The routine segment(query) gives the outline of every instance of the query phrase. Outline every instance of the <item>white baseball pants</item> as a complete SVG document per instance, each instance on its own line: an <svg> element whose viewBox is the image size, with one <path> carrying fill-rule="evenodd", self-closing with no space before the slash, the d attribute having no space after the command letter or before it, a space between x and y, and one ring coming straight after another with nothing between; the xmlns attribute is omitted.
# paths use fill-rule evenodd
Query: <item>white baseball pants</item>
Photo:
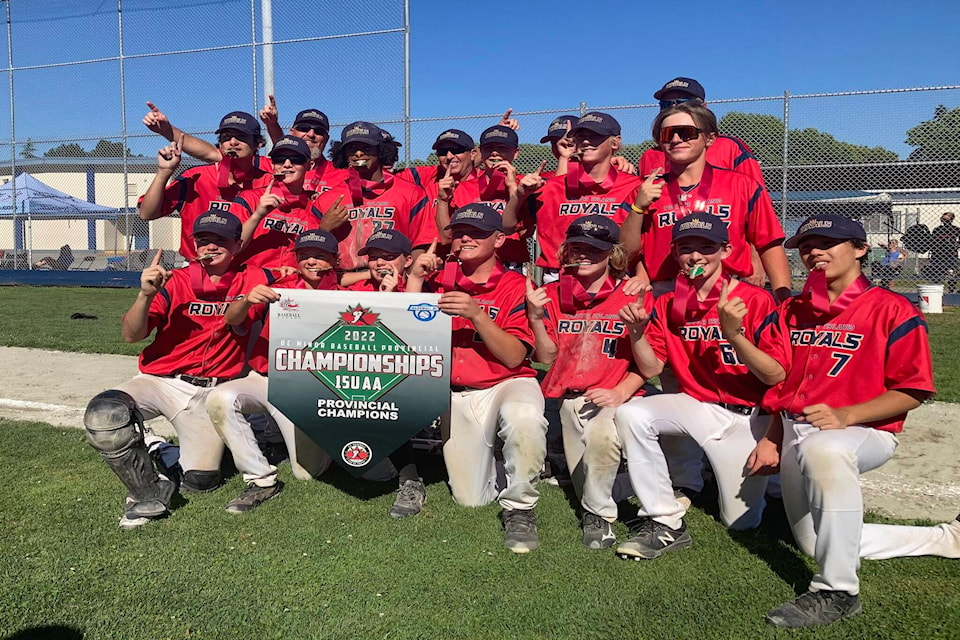
<svg viewBox="0 0 960 640"><path fill-rule="evenodd" d="M742 415L714 404L699 401L683 393L637 398L619 407L616 413L616 423L627 460L628 470L633 488L642 505L639 514L676 529L681 525L686 509L674 496L673 487L666 460L659 441L661 435L688 435L703 449L713 468L719 495L720 518L731 529L749 529L759 526L765 505L766 476L747 476L746 462L756 443L766 431L770 416Z"/></svg>
<svg viewBox="0 0 960 640"><path fill-rule="evenodd" d="M561 404L560 415L565 456L576 494L580 497L583 509L595 514L612 523L617 519L617 506L612 496L613 489L621 459L620 439L614 419L616 408L601 408L581 396L564 399Z"/></svg>
<svg viewBox="0 0 960 640"><path fill-rule="evenodd" d="M454 500L463 506L481 506L498 499L503 509L529 510L535 507L539 494L534 484L545 458L547 422L544 416L544 399L537 380L532 377L508 379L487 389L452 391L450 416L443 421L443 455ZM503 456L508 485L498 494L496 488L496 473L494 446L498 436L503 442Z"/></svg>
<svg viewBox="0 0 960 640"><path fill-rule="evenodd" d="M892 433L861 426L822 431L807 423L796 422L784 415L784 438L781 456L781 479L784 505L793 534L802 551L818 560L820 570L811 580L810 591L835 590L859 594L858 570L861 558L876 559L926 555L960 558L960 525L944 524L931 527L863 524L863 503L859 474L879 467L891 458L898 444L896 436Z"/></svg>

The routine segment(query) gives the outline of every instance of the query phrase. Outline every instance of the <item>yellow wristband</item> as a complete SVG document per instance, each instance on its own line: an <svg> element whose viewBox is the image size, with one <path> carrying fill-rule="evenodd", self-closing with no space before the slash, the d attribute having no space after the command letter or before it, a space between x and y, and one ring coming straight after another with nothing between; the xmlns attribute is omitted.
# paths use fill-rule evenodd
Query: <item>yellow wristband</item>
<svg viewBox="0 0 960 640"><path fill-rule="evenodd" d="M646 209L640 208L636 206L637 205L630 203L630 207L633 212L638 214L643 215L646 213Z"/></svg>

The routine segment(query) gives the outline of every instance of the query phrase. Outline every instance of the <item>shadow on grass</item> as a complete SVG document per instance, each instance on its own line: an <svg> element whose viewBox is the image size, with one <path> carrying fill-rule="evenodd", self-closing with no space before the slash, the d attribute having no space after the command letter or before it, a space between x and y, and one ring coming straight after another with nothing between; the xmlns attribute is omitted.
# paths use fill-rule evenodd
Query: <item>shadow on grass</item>
<svg viewBox="0 0 960 640"><path fill-rule="evenodd" d="M4 637L3 640L80 640L85 636L80 630L64 626L44 626L26 629Z"/></svg>

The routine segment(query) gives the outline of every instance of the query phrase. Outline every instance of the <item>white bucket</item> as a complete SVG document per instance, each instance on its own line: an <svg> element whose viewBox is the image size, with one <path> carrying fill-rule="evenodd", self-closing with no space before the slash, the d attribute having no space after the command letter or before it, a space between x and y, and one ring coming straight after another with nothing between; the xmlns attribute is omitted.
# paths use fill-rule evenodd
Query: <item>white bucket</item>
<svg viewBox="0 0 960 640"><path fill-rule="evenodd" d="M918 284L919 306L922 313L943 313L942 303L944 286L939 284Z"/></svg>

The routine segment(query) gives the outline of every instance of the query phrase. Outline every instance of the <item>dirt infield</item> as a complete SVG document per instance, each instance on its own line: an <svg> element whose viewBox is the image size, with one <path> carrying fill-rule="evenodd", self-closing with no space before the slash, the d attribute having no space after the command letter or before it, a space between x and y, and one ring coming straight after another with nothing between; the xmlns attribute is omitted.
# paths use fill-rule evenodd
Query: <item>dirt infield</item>
<svg viewBox="0 0 960 640"><path fill-rule="evenodd" d="M954 431L960 423L960 404L934 403L926 405L911 413L894 458L881 468L863 475L861 479L866 507L879 514L902 518L926 518L936 521L952 520L960 509L960 443ZM39 421L61 426L80 427L86 402L97 393L123 382L137 372L136 358L127 356L82 354L7 347L0 348L0 417L20 420ZM151 425L163 433L172 434L172 427L161 418Z"/></svg>

